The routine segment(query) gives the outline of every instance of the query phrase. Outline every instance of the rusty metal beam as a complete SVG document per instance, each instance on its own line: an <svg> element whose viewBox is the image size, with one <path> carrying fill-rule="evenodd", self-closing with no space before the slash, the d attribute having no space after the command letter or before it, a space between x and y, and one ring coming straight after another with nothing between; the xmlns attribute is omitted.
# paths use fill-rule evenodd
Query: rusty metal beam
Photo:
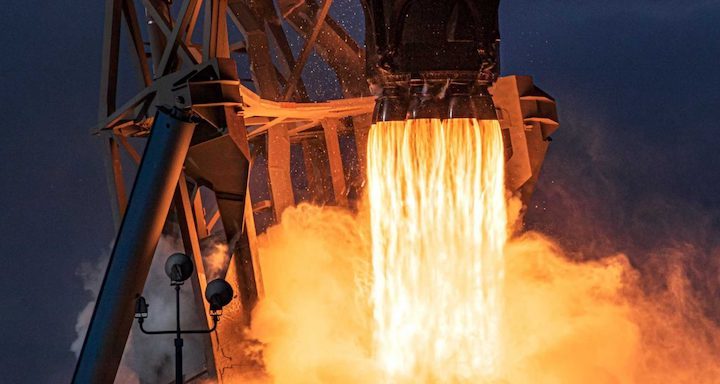
<svg viewBox="0 0 720 384"><path fill-rule="evenodd" d="M282 84L283 88L287 86L287 79L291 76L292 70L295 67L296 63L290 44L279 20L276 17L271 20L266 20L266 29L270 32L268 35L281 54L277 59L278 70L282 75L278 78L285 84ZM307 101L308 99L307 90L301 76L296 82L297 93L300 100Z"/></svg>
<svg viewBox="0 0 720 384"><path fill-rule="evenodd" d="M152 0L142 0L144 6L149 16L154 22L161 31L167 38L172 32L171 25L171 20L161 15L161 14L152 2Z"/></svg>
<svg viewBox="0 0 720 384"><path fill-rule="evenodd" d="M139 165L141 161L141 157L140 155L130 143L128 142L126 137L121 135L118 135L117 137L123 147L133 160L135 163Z"/></svg>
<svg viewBox="0 0 720 384"><path fill-rule="evenodd" d="M206 61L213 57L224 58L229 58L230 56L227 26L227 18L228 0L205 0L203 51L203 60Z"/></svg>
<svg viewBox="0 0 720 384"><path fill-rule="evenodd" d="M220 217L220 211L218 210L216 210L212 217L210 219L207 223L207 232L212 231L212 230L217 223Z"/></svg>
<svg viewBox="0 0 720 384"><path fill-rule="evenodd" d="M316 170L315 160L317 159L315 147L313 144L312 139L308 140L301 140L300 143L302 148L305 176L307 185L306 189L310 194L310 201L315 204L319 205L323 205L326 203L324 186Z"/></svg>
<svg viewBox="0 0 720 384"><path fill-rule="evenodd" d="M145 13L147 25L147 32L152 60L153 75L159 78L159 68L160 60L167 44L167 38L172 32L171 28L172 22L169 5L165 0L142 0L142 4L145 9Z"/></svg>
<svg viewBox="0 0 720 384"><path fill-rule="evenodd" d="M118 143L113 135L106 139L105 144L106 154L105 158L106 168L106 176L108 179L108 187L112 200L112 210L116 231L119 227L122 219L124 215L127 202L127 196Z"/></svg>
<svg viewBox="0 0 720 384"><path fill-rule="evenodd" d="M229 0L228 9L232 22L243 35L246 41L247 53L249 57L252 68L251 72L256 89L259 95L264 99L275 100L279 98L278 79L276 73L276 69L270 56L269 43L264 28L263 23L249 5L239 0Z"/></svg>
<svg viewBox="0 0 720 384"><path fill-rule="evenodd" d="M241 298L243 309L243 318L246 326L249 325L251 312L258 300L259 296L263 290L259 262L254 220L248 183L245 189L245 195L240 238L234 250L231 262L235 265L235 269L238 286L241 290L238 294ZM228 125L228 134L237 148L248 160L249 166L251 158L247 134L242 114L230 108L226 108L225 112Z"/></svg>
<svg viewBox="0 0 720 384"><path fill-rule="evenodd" d="M151 86L142 90L119 108L109 115L101 117L97 128L100 130L111 128L116 124L122 120L128 118L135 121L138 117L134 110L139 106L143 105L153 98L157 91Z"/></svg>
<svg viewBox="0 0 720 384"><path fill-rule="evenodd" d="M141 86L146 87L150 85L152 81L140 28L134 3L134 0L124 0L122 9L124 18L128 29L131 45L134 52L135 63L138 71Z"/></svg>
<svg viewBox="0 0 720 384"><path fill-rule="evenodd" d="M103 120L115 111L117 99L117 89L118 73L121 18L122 0L106 0L105 5L105 22L103 40L101 71L100 91L99 110L98 109L99 120Z"/></svg>
<svg viewBox="0 0 720 384"><path fill-rule="evenodd" d="M290 174L290 140L287 126L280 124L268 128L267 133L267 152L268 174L275 219L279 223L283 210L295 204L294 196Z"/></svg>
<svg viewBox="0 0 720 384"><path fill-rule="evenodd" d="M198 236L201 240L209 235L208 224L205 217L205 207L204 209L201 193L199 185L195 190L193 198L193 209L195 220ZM219 211L216 211L217 216L219 217Z"/></svg>
<svg viewBox="0 0 720 384"><path fill-rule="evenodd" d="M234 52L245 53L247 52L247 45L245 41L236 41L238 42L231 43L229 47L230 52Z"/></svg>
<svg viewBox="0 0 720 384"><path fill-rule="evenodd" d="M342 122L336 119L324 119L322 123L331 178L335 201L336 205L347 206L346 184L345 176L341 153L337 131L342 127Z"/></svg>
<svg viewBox="0 0 720 384"><path fill-rule="evenodd" d="M305 44L295 64L284 93L284 99L287 100L291 97L297 85L297 82L300 78L305 65L313 49L328 14L330 7L332 4L332 0L325 0L315 21L312 31Z"/></svg>
<svg viewBox="0 0 720 384"><path fill-rule="evenodd" d="M264 98L270 100L280 100L282 96L280 90L286 83L285 78L290 76L295 63L289 43L283 29L274 4L272 0L228 0L229 12L233 22L242 33L246 41L246 52L250 59L253 79L257 92ZM300 78L296 86L302 99L306 100L306 93L304 84ZM271 58L271 44L275 46L279 54Z"/></svg>
<svg viewBox="0 0 720 384"><path fill-rule="evenodd" d="M251 264L253 267L254 280L258 299L263 298L265 295L264 286L260 263L256 229L254 219L253 208L250 196L250 189L248 185L246 192L246 195L244 217L245 221L243 227L245 231L247 244L251 259Z"/></svg>
<svg viewBox="0 0 720 384"><path fill-rule="evenodd" d="M334 200L332 181L324 140L316 134L299 141L302 147L305 170L305 174L307 181L308 192L310 193L310 201L315 204L322 205L332 204Z"/></svg>
<svg viewBox="0 0 720 384"><path fill-rule="evenodd" d="M368 95L369 91L365 79L365 52L343 28L330 17L326 17L322 30L317 39L316 51L335 72L342 87L343 95L347 97L354 97ZM307 40L313 31L312 21L317 20L318 6L314 0L301 1L293 0L278 0L278 6L283 16L288 22L301 36Z"/></svg>
<svg viewBox="0 0 720 384"><path fill-rule="evenodd" d="M195 8L199 6L199 0L184 0L181 6L178 18L179 22L176 22L169 37L158 67L158 73L160 76L169 74L174 67L171 61L178 51L178 46L184 46L183 40L189 24L195 12ZM196 62L193 58L189 58L192 60L191 64L196 64Z"/></svg>
<svg viewBox="0 0 720 384"><path fill-rule="evenodd" d="M538 178L549 145L548 136L557 129L559 125L555 101L550 96L534 85L531 76L506 76L499 78L492 88L493 101L497 109L502 112L499 115L503 127L508 129L509 139L511 150L505 165L506 171L506 188L510 191L519 192L524 204L528 204Z"/></svg>
<svg viewBox="0 0 720 384"><path fill-rule="evenodd" d="M186 33L183 40L184 44L189 47L192 43L192 39L197 23L201 7L197 6L199 7L195 7L194 11L191 16Z"/></svg>
<svg viewBox="0 0 720 384"><path fill-rule="evenodd" d="M170 28L170 21L165 19L152 4L150 0L142 0L143 4L153 20L163 34L164 34L168 41L172 41L171 36L175 28ZM182 41L178 42L176 41L176 48L180 48L171 52L175 51L180 54L182 60L191 64L198 64L202 58L199 52L195 49L186 45ZM158 63L157 67L158 69L155 73L155 77L160 77L165 73L160 71L162 59L155 56L154 60ZM188 23L192 17L192 12L189 16ZM167 45L164 49L167 50ZM163 57L165 53L163 50Z"/></svg>
<svg viewBox="0 0 720 384"><path fill-rule="evenodd" d="M295 64L295 59L289 42L282 25L273 0L244 0L257 16L258 19L263 21L264 32L267 37L268 43L274 46L279 54L274 56L274 62L278 68L279 75L277 79L281 82L280 86L284 88ZM301 100L307 100L307 94L304 83L299 78L297 88Z"/></svg>
<svg viewBox="0 0 720 384"><path fill-rule="evenodd" d="M207 280L199 240L198 233L193 214L193 207L191 203L187 183L183 174L181 174L176 191L174 204L178 217L179 225L186 254L191 257L195 266L196 273L192 275L191 280L193 291L194 300L197 307L204 309L203 314L205 322L209 328L213 326L213 321L209 314L210 309L208 302L204 299ZM202 334L207 371L210 379L215 380L218 384L222 384L222 377L219 372L215 363L215 358L214 351L219 350L219 342L210 334Z"/></svg>

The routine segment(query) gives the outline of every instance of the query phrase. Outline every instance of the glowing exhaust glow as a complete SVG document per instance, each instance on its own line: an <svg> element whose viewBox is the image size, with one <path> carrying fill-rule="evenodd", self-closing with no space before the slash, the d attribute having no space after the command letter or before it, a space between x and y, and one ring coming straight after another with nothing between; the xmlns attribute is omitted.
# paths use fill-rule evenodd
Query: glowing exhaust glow
<svg viewBox="0 0 720 384"><path fill-rule="evenodd" d="M503 343L501 333L504 268L503 248L507 237L507 219L504 183L504 156L501 132L497 121L469 119L420 119L403 122L380 122L371 128L368 145L368 181L371 216L373 281L374 352L389 382L477 382L495 378L500 369Z"/></svg>

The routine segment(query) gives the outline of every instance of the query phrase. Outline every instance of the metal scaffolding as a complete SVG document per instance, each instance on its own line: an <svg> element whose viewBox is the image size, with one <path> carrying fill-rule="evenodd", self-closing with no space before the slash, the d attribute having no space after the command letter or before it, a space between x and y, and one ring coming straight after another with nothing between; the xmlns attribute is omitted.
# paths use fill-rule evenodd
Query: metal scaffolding
<svg viewBox="0 0 720 384"><path fill-rule="evenodd" d="M198 273L192 278L197 307L205 309L208 326L212 323L203 300L206 282L201 245L221 224L232 258L225 278L238 293L240 305L229 308L215 335L205 340L206 371L193 377L232 382L243 373L243 344L227 340L243 340L243 330L250 323L250 312L263 291L256 242L256 217L266 216L276 223L284 210L298 201L290 169L294 149L300 150L311 201L352 207L363 185L365 148L376 100L367 84L391 64L383 61L396 51L385 40L368 39L385 30L376 16L389 9L396 18L413 1L360 1L366 25L366 41L358 41L331 16L331 0L106 0L98 123L93 131L106 145L108 182L119 232L74 376L74 383L108 383L114 381L131 327L134 296L142 291L159 236L169 213L179 226L186 252L193 258ZM506 139L510 190L520 192L526 200L532 190L551 134L558 126L553 98L536 88L529 77L501 78L491 90ZM338 100L313 100L308 67L318 63L329 76L337 79ZM254 173L254 160L262 158L267 177L259 182L270 193L251 199L249 180ZM134 73L137 91L130 96L118 79ZM137 167L134 183L127 184L127 163ZM491 78L498 69L483 62L482 72ZM353 145L354 162L348 162L342 155ZM486 2L483 6L497 9L498 0ZM200 192L202 188L212 191L212 201ZM132 69L120 69L132 63Z"/></svg>

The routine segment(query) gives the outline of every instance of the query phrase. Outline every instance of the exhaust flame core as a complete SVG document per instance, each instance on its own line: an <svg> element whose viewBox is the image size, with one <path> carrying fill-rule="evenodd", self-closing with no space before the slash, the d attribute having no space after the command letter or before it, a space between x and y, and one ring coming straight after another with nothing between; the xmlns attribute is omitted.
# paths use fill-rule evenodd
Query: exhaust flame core
<svg viewBox="0 0 720 384"><path fill-rule="evenodd" d="M374 343L376 357L390 382L429 382L473 382L495 378L499 373L503 345L501 332L504 270L503 248L507 238L507 214L504 185L504 156L501 132L497 121L469 119L420 119L401 122L379 122L371 128L368 143L368 180L372 239Z"/></svg>

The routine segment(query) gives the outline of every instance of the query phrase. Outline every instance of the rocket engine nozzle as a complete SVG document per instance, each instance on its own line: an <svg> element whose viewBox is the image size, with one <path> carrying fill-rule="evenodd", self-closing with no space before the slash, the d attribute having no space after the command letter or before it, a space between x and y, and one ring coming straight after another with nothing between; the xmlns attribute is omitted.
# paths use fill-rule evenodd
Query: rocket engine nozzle
<svg viewBox="0 0 720 384"><path fill-rule="evenodd" d="M373 117L373 121L399 121L409 119L438 118L444 119L459 118L473 118L485 120L495 120L497 117L492 98L489 93L487 86L476 81L458 80L451 80L447 78L437 79L416 79L386 85L377 100Z"/></svg>
<svg viewBox="0 0 720 384"><path fill-rule="evenodd" d="M499 76L499 45L498 16L499 0L365 0L367 23L366 31L367 57L366 70L373 92L378 98L373 121L391 121L412 118L462 118L497 119L491 96L487 90Z"/></svg>

